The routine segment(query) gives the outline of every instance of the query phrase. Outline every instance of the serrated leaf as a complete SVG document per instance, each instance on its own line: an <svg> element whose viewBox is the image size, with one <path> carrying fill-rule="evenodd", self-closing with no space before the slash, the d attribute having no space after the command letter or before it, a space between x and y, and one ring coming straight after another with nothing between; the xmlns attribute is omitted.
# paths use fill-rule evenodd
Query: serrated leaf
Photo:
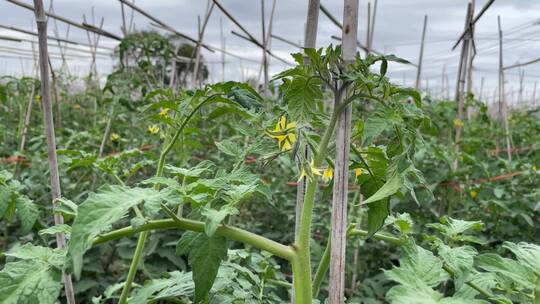
<svg viewBox="0 0 540 304"><path fill-rule="evenodd" d="M16 205L18 218L21 223L21 232L24 234L29 232L38 218L39 216L39 212L38 208L29 198L25 196L19 195L16 200Z"/></svg>
<svg viewBox="0 0 540 304"><path fill-rule="evenodd" d="M56 303L62 287L61 280L61 271L50 264L39 259L30 259L7 263L2 271L0 271L0 303L7 304L33 304L37 303L46 304L51 304Z"/></svg>
<svg viewBox="0 0 540 304"><path fill-rule="evenodd" d="M73 223L71 238L68 251L73 263L73 269L76 277L80 277L83 261L83 255L91 246L94 238L107 229L113 224L124 217L131 208L145 201L145 209L152 209L147 208L147 204L157 205L153 209L158 209L162 199L162 194L156 190L152 189L138 188L129 188L122 186L111 186L103 189L97 193L91 193L87 199L78 207L78 214Z"/></svg>
<svg viewBox="0 0 540 304"><path fill-rule="evenodd" d="M295 121L304 121L308 120L313 111L316 107L316 102L322 99L323 95L321 89L321 80L317 78L311 78L300 76L292 78L292 81L288 82L284 94L284 100L288 103L289 114L293 117Z"/></svg>
<svg viewBox="0 0 540 304"><path fill-rule="evenodd" d="M454 274L454 283L456 287L456 290L459 290L467 280L469 275L473 271L474 257L479 253L473 247L469 246L456 247L452 248L443 244L438 247L438 254L448 266L453 270Z"/></svg>
<svg viewBox="0 0 540 304"><path fill-rule="evenodd" d="M176 252L180 255L188 253L188 260L189 264L192 268L193 276L193 280L195 284L195 304L205 300L216 278L221 262L227 255L227 247L225 238L214 235L210 237L203 233L190 232L186 232L178 242Z"/></svg>
<svg viewBox="0 0 540 304"><path fill-rule="evenodd" d="M520 264L524 265L528 267L536 273L536 275L540 277L540 247L539 245L522 242L517 244L509 242L505 242L503 247L511 251L516 257Z"/></svg>
<svg viewBox="0 0 540 304"><path fill-rule="evenodd" d="M166 278L149 280L145 282L144 286L137 290L134 296L129 301L130 304L145 304L167 298L188 297L192 297L194 290L194 284L192 280L192 272L183 273L185 272L174 271L167 274L170 277Z"/></svg>
<svg viewBox="0 0 540 304"><path fill-rule="evenodd" d="M71 230L71 226L70 226L66 224L61 224L59 225L55 225L41 230L37 233L41 236L46 235L54 235L58 233L64 233L68 239L70 238Z"/></svg>
<svg viewBox="0 0 540 304"><path fill-rule="evenodd" d="M58 249L54 249L47 247L40 246L36 246L31 244L26 244L21 246L13 248L8 252L4 254L7 256L14 257L23 260L39 260L51 265L60 269L63 267L64 263L65 256L65 252Z"/></svg>
<svg viewBox="0 0 540 304"><path fill-rule="evenodd" d="M482 269L499 275L516 283L525 288L533 290L535 287L537 278L534 274L533 270L511 259L505 258L495 254L483 254L475 258L475 262L476 266Z"/></svg>
<svg viewBox="0 0 540 304"><path fill-rule="evenodd" d="M225 218L230 215L238 214L238 211L235 207L225 206L219 210L208 208L202 208L201 215L206 218L205 225L205 232L209 237L213 236L218 227Z"/></svg>

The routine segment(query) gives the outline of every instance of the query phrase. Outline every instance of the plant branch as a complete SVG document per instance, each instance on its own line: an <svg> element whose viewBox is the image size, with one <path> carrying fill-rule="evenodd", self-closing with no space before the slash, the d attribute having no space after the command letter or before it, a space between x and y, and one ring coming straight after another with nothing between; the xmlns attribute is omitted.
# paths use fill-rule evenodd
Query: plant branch
<svg viewBox="0 0 540 304"><path fill-rule="evenodd" d="M121 238L133 235L137 233L152 230L175 229L190 231L200 232L204 233L204 222L197 221L181 218L169 219L153 220L136 227L130 226L122 228L100 235L93 240L93 246ZM292 248L261 236L239 228L224 225L220 225L216 231L216 235L222 236L234 241L244 243L273 254L286 260L291 261L296 254Z"/></svg>

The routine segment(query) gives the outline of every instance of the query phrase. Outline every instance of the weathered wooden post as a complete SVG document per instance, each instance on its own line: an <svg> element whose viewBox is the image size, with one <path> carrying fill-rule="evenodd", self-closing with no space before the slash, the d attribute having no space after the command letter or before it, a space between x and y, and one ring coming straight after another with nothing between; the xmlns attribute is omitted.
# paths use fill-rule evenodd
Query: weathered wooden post
<svg viewBox="0 0 540 304"><path fill-rule="evenodd" d="M335 168L332 205L330 268L329 299L330 304L338 304L343 303L345 284L344 276L345 272L347 219L348 185L349 169L348 171L349 158L352 106L349 104L340 116L337 123ZM344 0L343 30L342 33L342 54L345 64L353 62L355 57L357 46L358 10L358 0ZM337 96L340 103L344 102L345 96ZM346 92L347 96L353 92Z"/></svg>
<svg viewBox="0 0 540 304"><path fill-rule="evenodd" d="M34 0L35 13L38 32L39 46L39 60L41 83L41 91L43 112L45 131L47 142L48 159L50 171L51 193L53 204L56 204L56 200L61 197L61 191L56 151L55 133L54 130L52 109L50 97L49 82L47 34L47 19L46 19L42 0ZM69 304L75 304L75 298L71 275L63 273L64 286L67 302ZM62 249L66 246L65 233L56 233L57 248ZM54 213L54 221L55 225L60 225L65 222L61 213Z"/></svg>
<svg viewBox="0 0 540 304"><path fill-rule="evenodd" d="M420 87L421 77L422 66L423 62L423 57L425 40L425 36L428 18L428 17L427 13L424 17L424 20L422 34L420 50L418 64L416 77L415 88L417 91ZM443 75L444 73L444 68L443 70Z"/></svg>
<svg viewBox="0 0 540 304"><path fill-rule="evenodd" d="M500 16L498 16L499 43L499 105L499 109L498 113L499 119L503 124L505 135L506 148L507 152L508 162L511 163L512 159L511 143L509 136L508 111L508 107L506 103L505 92L505 85L503 61L503 35Z"/></svg>

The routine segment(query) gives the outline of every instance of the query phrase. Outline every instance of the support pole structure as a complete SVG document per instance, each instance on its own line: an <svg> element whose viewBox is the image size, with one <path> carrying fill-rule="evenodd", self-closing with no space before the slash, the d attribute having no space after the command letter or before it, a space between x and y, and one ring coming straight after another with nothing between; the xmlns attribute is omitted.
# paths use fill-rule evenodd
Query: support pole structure
<svg viewBox="0 0 540 304"><path fill-rule="evenodd" d="M421 79L421 75L423 60L424 47L425 41L426 28L427 26L428 16L427 13L424 17L424 20L422 34L420 50L416 77L415 88L417 91L420 87Z"/></svg>
<svg viewBox="0 0 540 304"><path fill-rule="evenodd" d="M352 106L349 103L339 117L337 123L335 168L332 203L330 267L329 294L329 302L332 304L339 304L344 303L346 254L347 217L349 162L349 151L350 147ZM358 0L344 0L344 7L342 39L342 54L345 64L349 64L353 62L356 54L357 42L358 16ZM344 102L345 98L353 93L347 89L346 96L337 96L340 104Z"/></svg>
<svg viewBox="0 0 540 304"><path fill-rule="evenodd" d="M57 205L56 200L61 197L61 191L58 166L56 151L56 147L54 127L49 85L49 74L47 36L47 19L46 19L42 0L34 0L36 22L38 31L39 61L41 85L41 92L45 133L47 144L48 159L50 174L52 205ZM75 297L71 275L63 273L64 288L67 301L68 304L75 304ZM57 249L64 249L66 245L65 233L56 233ZM61 213L54 213L54 221L55 225L60 225L65 222Z"/></svg>

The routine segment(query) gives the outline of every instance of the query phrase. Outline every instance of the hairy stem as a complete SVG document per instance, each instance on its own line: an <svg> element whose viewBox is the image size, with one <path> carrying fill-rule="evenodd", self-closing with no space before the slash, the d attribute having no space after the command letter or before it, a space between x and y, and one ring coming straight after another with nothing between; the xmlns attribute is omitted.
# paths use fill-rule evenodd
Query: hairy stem
<svg viewBox="0 0 540 304"><path fill-rule="evenodd" d="M178 229L203 233L205 224L203 222L182 218L176 219L171 219L153 220L137 227L129 226L106 233L94 238L93 245L96 245L121 238L126 237L142 232L154 230L173 229ZM216 235L222 236L234 241L238 241L268 252L289 261L293 260L295 253L292 247L284 245L264 237L239 228L224 225L220 225L216 231Z"/></svg>
<svg viewBox="0 0 540 304"><path fill-rule="evenodd" d="M295 297L295 304L311 303L312 299L312 288L310 246L311 230L311 226L315 193L318 186L318 182L316 178L308 178L304 199L304 203L301 214L298 238L298 242L296 246L298 257L293 264L293 269ZM340 111L335 110L331 117L329 124L320 142L318 153L314 156L313 163L315 167L319 167L326 156L329 142L335 128L338 116Z"/></svg>

